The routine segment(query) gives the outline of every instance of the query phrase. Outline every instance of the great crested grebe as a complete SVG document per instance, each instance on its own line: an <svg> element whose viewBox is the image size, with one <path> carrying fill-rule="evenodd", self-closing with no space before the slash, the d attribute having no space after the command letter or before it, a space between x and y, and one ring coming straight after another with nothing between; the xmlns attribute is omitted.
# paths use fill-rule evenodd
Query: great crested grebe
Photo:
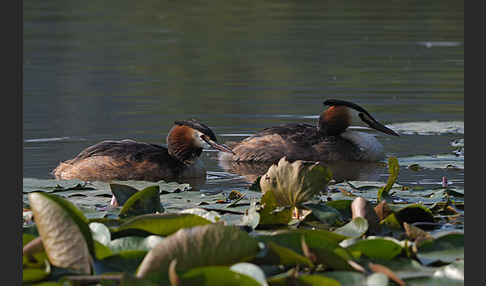
<svg viewBox="0 0 486 286"><path fill-rule="evenodd" d="M390 135L399 136L398 134L377 121L363 108L351 102L329 98L323 105L331 106L321 113L317 126L303 123L297 124L288 124L264 129L238 143L227 142L235 154L219 153L219 159L223 161L242 162L266 162L276 163L281 157L286 156L289 161L299 160L332 162L341 161L351 161L374 162L384 159L383 145L372 135L367 133L348 130L356 110L360 119L373 128Z"/></svg>
<svg viewBox="0 0 486 286"><path fill-rule="evenodd" d="M119 141L103 141L85 149L74 158L61 163L51 172L58 179L79 179L85 181L137 180L152 181L198 177L205 176L206 172L204 165L199 158L204 147L212 147L223 152L233 152L227 146L218 143L215 135L210 128L193 119L182 121L175 121L167 137L167 147L127 139Z"/></svg>

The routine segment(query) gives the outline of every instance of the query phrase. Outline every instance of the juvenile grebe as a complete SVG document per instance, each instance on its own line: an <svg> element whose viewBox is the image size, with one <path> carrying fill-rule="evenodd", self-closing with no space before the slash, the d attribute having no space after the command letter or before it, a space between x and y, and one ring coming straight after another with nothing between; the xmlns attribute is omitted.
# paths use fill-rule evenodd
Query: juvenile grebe
<svg viewBox="0 0 486 286"><path fill-rule="evenodd" d="M289 161L299 160L332 162L339 161L366 161L370 162L381 161L384 157L383 146L373 135L363 132L346 130L351 124L354 110L358 112L359 118L372 128L390 135L399 136L398 134L377 121L363 108L351 102L329 98L323 105L331 106L321 113L317 126L303 123L299 124L288 124L264 129L238 143L227 143L232 149L235 154L219 153L219 159L224 161L243 162L267 162L276 163L285 155Z"/></svg>
<svg viewBox="0 0 486 286"><path fill-rule="evenodd" d="M60 163L51 173L58 179L79 179L85 181L137 180L154 181L173 179L189 178L205 176L206 172L204 165L199 158L204 147L212 147L223 152L232 152L227 146L218 143L215 135L210 128L193 119L182 121L175 121L167 137L167 147L127 139L119 141L103 141L84 150L73 159Z"/></svg>

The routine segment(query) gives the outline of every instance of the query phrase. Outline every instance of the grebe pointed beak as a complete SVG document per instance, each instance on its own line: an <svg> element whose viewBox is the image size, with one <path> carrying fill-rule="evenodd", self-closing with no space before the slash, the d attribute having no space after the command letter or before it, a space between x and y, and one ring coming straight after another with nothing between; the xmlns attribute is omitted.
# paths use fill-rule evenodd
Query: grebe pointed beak
<svg viewBox="0 0 486 286"><path fill-rule="evenodd" d="M362 113L360 113L359 116L362 120L372 128L374 129L390 135L397 136L399 136L399 134L392 130L388 128L382 124L372 118Z"/></svg>
<svg viewBox="0 0 486 286"><path fill-rule="evenodd" d="M204 135L202 135L201 138L202 139L207 143L214 148L223 152L225 152L235 154L229 147L223 144L216 143L215 141L211 140L208 136Z"/></svg>

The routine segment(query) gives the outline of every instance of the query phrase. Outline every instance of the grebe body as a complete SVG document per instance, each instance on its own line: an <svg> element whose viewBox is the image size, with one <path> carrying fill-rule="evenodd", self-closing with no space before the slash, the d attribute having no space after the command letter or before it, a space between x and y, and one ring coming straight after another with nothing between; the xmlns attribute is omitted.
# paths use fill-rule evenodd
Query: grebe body
<svg viewBox="0 0 486 286"><path fill-rule="evenodd" d="M323 102L330 107L321 113L317 126L303 123L297 124L289 124L267 128L237 143L227 143L232 149L234 153L219 153L220 160L239 162L269 162L276 163L285 155L289 161L298 160L331 162L336 161L357 161L374 162L382 160L384 156L383 145L371 134L346 129L351 125L354 110L358 112L359 118L373 128L390 135L399 136L398 134L377 121L363 108L353 103L334 99Z"/></svg>
<svg viewBox="0 0 486 286"><path fill-rule="evenodd" d="M215 135L209 127L195 120L188 120L184 121L176 121L167 137L167 147L128 139L118 141L106 140L85 149L74 158L60 163L51 173L58 179L79 179L85 181L139 180L154 181L200 177L205 176L206 172L203 162L199 159L204 147L211 147L224 152L232 152L227 146L218 143Z"/></svg>

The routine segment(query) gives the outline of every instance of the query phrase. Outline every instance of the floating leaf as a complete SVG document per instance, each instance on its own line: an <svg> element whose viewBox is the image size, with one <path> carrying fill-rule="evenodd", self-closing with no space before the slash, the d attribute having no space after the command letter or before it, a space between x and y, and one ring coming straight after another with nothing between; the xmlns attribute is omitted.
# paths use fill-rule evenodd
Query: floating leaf
<svg viewBox="0 0 486 286"><path fill-rule="evenodd" d="M222 286L226 285L251 286L259 286L261 285L258 281L251 277L243 273L237 272L232 270L228 267L222 266L209 266L205 267L201 267L192 269L180 276L181 284L184 285L216 286L220 285Z"/></svg>
<svg viewBox="0 0 486 286"><path fill-rule="evenodd" d="M433 240L427 240L422 243L418 248L417 258L424 264L427 265L433 263L437 261L441 261L446 263L450 263L458 259L464 259L464 233L448 233L437 238Z"/></svg>
<svg viewBox="0 0 486 286"><path fill-rule="evenodd" d="M386 185L378 190L377 198L379 202L384 199L385 199L389 196L389 192L393 186L393 185L397 179L399 174L399 166L398 161L396 157L390 157L388 160L389 176Z"/></svg>
<svg viewBox="0 0 486 286"><path fill-rule="evenodd" d="M98 260L94 263L95 273L98 275L106 273L119 272L125 272L134 274L137 268L143 260L147 252L139 250L127 250L118 253L107 256L102 259Z"/></svg>
<svg viewBox="0 0 486 286"><path fill-rule="evenodd" d="M211 224L209 225L199 226L187 229L182 229L172 235L167 237L160 243L150 250L141 264L137 272L137 277L144 277L148 276L160 279L161 273L166 274L171 260L177 259L177 269L181 271L200 266L221 265L229 265L238 262L243 262L255 257L259 249L258 242L246 233L241 231L236 227L217 224Z"/></svg>
<svg viewBox="0 0 486 286"><path fill-rule="evenodd" d="M297 279L300 283L299 284L311 286L340 286L341 284L337 281L331 278L323 276L324 275L299 275Z"/></svg>
<svg viewBox="0 0 486 286"><path fill-rule="evenodd" d="M161 205L160 198L159 185L148 187L136 193L129 198L125 203L120 211L119 216L124 217L132 215L137 215L157 212L161 213L163 210Z"/></svg>
<svg viewBox="0 0 486 286"><path fill-rule="evenodd" d="M413 204L405 207L401 209L395 214L398 221L402 223L405 222L409 223L420 222L434 222L434 217L431 211L427 208L422 205L417 204Z"/></svg>
<svg viewBox="0 0 486 286"><path fill-rule="evenodd" d="M92 233L92 238L102 244L107 245L111 240L111 236L110 231L108 227L101 223L96 222L92 222L88 225Z"/></svg>
<svg viewBox="0 0 486 286"><path fill-rule="evenodd" d="M389 280L388 278L385 274L381 273L373 273L366 278L366 286L387 286L389 282Z"/></svg>
<svg viewBox="0 0 486 286"><path fill-rule="evenodd" d="M44 246L45 251L51 264L63 268L69 268L81 273L89 274L91 271L91 257L90 253L94 256L94 244L88 224L88 220L84 216L76 207L69 202L57 196L39 192L33 192L28 195L29 201L34 215L34 219Z"/></svg>
<svg viewBox="0 0 486 286"><path fill-rule="evenodd" d="M346 286L361 286L365 285L366 276L361 273L348 271L332 271L330 272L326 272L325 275L326 276L335 280L339 282L341 285Z"/></svg>
<svg viewBox="0 0 486 286"><path fill-rule="evenodd" d="M208 211L201 208L189 208L191 209L186 209L179 212L179 213L184 214L192 214L197 215L208 220L209 221L214 223L219 221L221 217L217 212L213 211Z"/></svg>
<svg viewBox="0 0 486 286"><path fill-rule="evenodd" d="M352 200L335 200L327 202L326 201L326 205L332 207L340 212L344 219L349 219L352 217L351 208Z"/></svg>
<svg viewBox="0 0 486 286"><path fill-rule="evenodd" d="M306 204L305 207L306 208L312 211L311 216L315 217L316 218L321 222L330 226L338 225L342 225L344 218L342 217L340 212L334 208L326 204L325 205L319 204ZM309 219L309 216L305 217Z"/></svg>
<svg viewBox="0 0 486 286"><path fill-rule="evenodd" d="M262 196L260 205L262 206L260 213L259 225L262 226L271 225L269 226L276 225L287 225L290 221L292 217L292 212L291 208L284 208L277 212L278 205L273 191L268 191Z"/></svg>
<svg viewBox="0 0 486 286"><path fill-rule="evenodd" d="M335 230L334 231L334 232L345 236L352 237L359 237L366 233L368 229L368 222L365 218L361 217L354 217L350 222L343 226Z"/></svg>
<svg viewBox="0 0 486 286"><path fill-rule="evenodd" d="M242 262L243 263L238 263L231 266L230 269L231 270L238 273L244 274L256 280L262 286L266 286L268 285L265 274L262 269L258 266L254 264L250 263Z"/></svg>
<svg viewBox="0 0 486 286"><path fill-rule="evenodd" d="M360 240L349 246L347 248L349 251L354 252L358 251L363 254L370 258L383 259L388 260L392 259L398 255L402 252L402 246L390 240L381 238L375 238L373 239L368 239Z"/></svg>
<svg viewBox="0 0 486 286"><path fill-rule="evenodd" d="M50 275L51 271L50 265L47 263L45 268L44 269L38 268L23 268L22 271L22 282L25 283L30 283L44 280L46 278Z"/></svg>
<svg viewBox="0 0 486 286"><path fill-rule="evenodd" d="M131 186L119 184L112 183L109 185L112 193L118 203L119 206L123 206L128 199L136 193L139 191L135 188Z"/></svg>
<svg viewBox="0 0 486 286"><path fill-rule="evenodd" d="M262 192L273 191L278 205L283 206L297 206L313 197L313 196L326 189L327 184L332 177L330 170L319 163L311 163L298 160L291 163L287 161L286 157L282 157L277 164L272 165L267 172L260 180L260 185Z"/></svg>
<svg viewBox="0 0 486 286"><path fill-rule="evenodd" d="M269 265L272 264L289 266L302 265L306 265L313 268L313 263L306 257L286 247L281 246L271 241L267 243L267 250L266 256L258 260L259 264L265 264Z"/></svg>
<svg viewBox="0 0 486 286"><path fill-rule="evenodd" d="M277 244L291 249L299 254L303 254L301 246L301 240L303 236L306 243L310 248L317 248L326 247L330 249L334 249L341 241L348 238L348 237L339 234L324 230L313 230L299 229L297 230L291 230L277 231L270 235L260 235L255 237L256 239L265 243L272 242Z"/></svg>
<svg viewBox="0 0 486 286"><path fill-rule="evenodd" d="M298 275L297 277L294 275L290 275L286 272L285 274L269 278L268 281L271 286L277 286L281 285L284 286L288 285L301 286L335 286L348 285L346 284L341 284L336 280L332 278L327 277L323 275L315 274L310 275L308 274Z"/></svg>
<svg viewBox="0 0 486 286"><path fill-rule="evenodd" d="M112 240L107 245L113 253L117 253L128 250L137 250L148 251L154 247L164 239L163 237L156 235L150 235L146 237L130 236L124 237Z"/></svg>
<svg viewBox="0 0 486 286"><path fill-rule="evenodd" d="M130 235L150 234L165 236L169 235L183 228L188 228L199 225L210 224L211 222L197 215L191 214L149 214L137 216L127 221L118 227L112 229L112 239Z"/></svg>
<svg viewBox="0 0 486 286"><path fill-rule="evenodd" d="M402 227L399 221L394 213L392 213L379 223L385 225L390 228L395 229L402 229Z"/></svg>

